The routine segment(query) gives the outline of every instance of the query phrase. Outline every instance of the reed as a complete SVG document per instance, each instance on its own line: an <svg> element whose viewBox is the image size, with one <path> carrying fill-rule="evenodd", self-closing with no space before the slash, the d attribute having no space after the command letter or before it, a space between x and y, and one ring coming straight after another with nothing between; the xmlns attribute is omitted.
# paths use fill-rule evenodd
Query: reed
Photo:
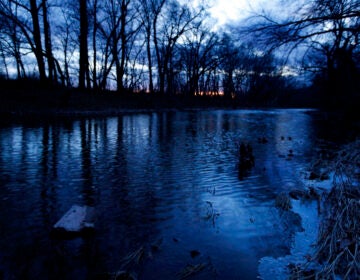
<svg viewBox="0 0 360 280"><path fill-rule="evenodd" d="M341 275L345 279L360 279L360 254L359 250L360 242L360 190L352 184L351 180L342 173L335 174L334 186L326 197L325 202L327 206L327 215L320 227L315 257L322 265L322 269L316 275L321 278L329 279L336 275Z"/></svg>
<svg viewBox="0 0 360 280"><path fill-rule="evenodd" d="M330 191L322 194L323 207L322 220L319 229L318 239L315 245L315 253L309 258L308 262L302 265L293 265L289 267L291 271L291 279L335 279L340 277L342 279L360 279L360 182L359 178L360 158L360 141L356 141L342 148L331 161L327 162L328 167L334 172L332 187ZM310 264L315 264L318 269L308 269L313 266Z"/></svg>
<svg viewBox="0 0 360 280"><path fill-rule="evenodd" d="M292 206L290 198L288 194L283 192L276 196L275 201L275 207L279 209L284 211L288 211L292 209Z"/></svg>
<svg viewBox="0 0 360 280"><path fill-rule="evenodd" d="M190 264L188 265L180 271L177 275L177 279L181 280L183 279L187 279L191 277L205 269L207 265L205 263L202 263L194 265Z"/></svg>

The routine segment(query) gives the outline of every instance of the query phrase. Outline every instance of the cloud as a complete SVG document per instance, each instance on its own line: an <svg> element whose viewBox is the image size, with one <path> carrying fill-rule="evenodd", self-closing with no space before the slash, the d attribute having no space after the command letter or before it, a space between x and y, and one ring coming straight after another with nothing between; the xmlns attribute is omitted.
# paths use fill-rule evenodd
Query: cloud
<svg viewBox="0 0 360 280"><path fill-rule="evenodd" d="M219 25L222 25L227 23L231 21L235 21L245 17L248 13L250 9L248 2L249 1L243 0L245 1L222 0L224 1L216 0L218 1L213 1L213 4L209 11L212 17L213 17L217 20Z"/></svg>

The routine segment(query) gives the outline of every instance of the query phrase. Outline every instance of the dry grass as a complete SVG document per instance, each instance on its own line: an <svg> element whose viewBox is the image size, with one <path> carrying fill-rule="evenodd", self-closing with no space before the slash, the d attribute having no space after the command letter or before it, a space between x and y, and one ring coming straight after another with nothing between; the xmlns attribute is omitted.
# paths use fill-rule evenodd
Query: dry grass
<svg viewBox="0 0 360 280"><path fill-rule="evenodd" d="M281 210L288 211L292 209L291 201L289 195L285 193L280 193L275 199L275 207Z"/></svg>
<svg viewBox="0 0 360 280"><path fill-rule="evenodd" d="M121 262L122 263L122 267L126 267L132 264L139 264L145 257L145 250L143 246L133 252L129 254L126 257L125 256Z"/></svg>
<svg viewBox="0 0 360 280"><path fill-rule="evenodd" d="M333 186L329 193L323 195L324 203L323 221L320 225L318 239L316 245L316 251L307 264L301 266L293 265L291 279L334 279L339 276L342 279L360 279L360 184L359 180L360 158L360 140L346 146L338 152L332 161L327 162L328 166L334 171ZM309 270L310 263L317 263L320 269L314 270Z"/></svg>
<svg viewBox="0 0 360 280"><path fill-rule="evenodd" d="M213 226L215 227L216 219L220 216L220 212L219 214L215 209L214 210L213 203L209 201L206 201L206 215L204 216L204 220L209 221L211 221Z"/></svg>
<svg viewBox="0 0 360 280"><path fill-rule="evenodd" d="M191 277L196 274L205 269L207 265L205 263L201 263L199 264L194 265L190 264L188 265L182 270L177 274L177 279L186 279Z"/></svg>
<svg viewBox="0 0 360 280"><path fill-rule="evenodd" d="M117 271L111 273L107 273L104 275L104 279L115 280L134 280L138 279L134 268L139 265L144 260L145 256L145 249L142 245L140 248L130 253L124 257L121 261L121 269Z"/></svg>
<svg viewBox="0 0 360 280"><path fill-rule="evenodd" d="M356 187L354 187L349 179L340 173L336 177L333 188L326 198L327 210L327 216L321 225L320 228L317 246L317 251L315 256L318 261L322 263L322 270L316 274L321 278L330 279L335 275L340 275L347 279L360 279L360 254L359 250L360 242L360 190Z"/></svg>

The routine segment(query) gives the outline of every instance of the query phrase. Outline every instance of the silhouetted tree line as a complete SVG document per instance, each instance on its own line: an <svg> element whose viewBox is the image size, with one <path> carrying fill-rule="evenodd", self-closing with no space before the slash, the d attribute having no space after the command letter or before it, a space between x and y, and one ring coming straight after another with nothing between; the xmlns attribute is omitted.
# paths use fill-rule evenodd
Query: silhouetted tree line
<svg viewBox="0 0 360 280"><path fill-rule="evenodd" d="M293 83L284 73L285 69L273 52L285 45L287 54L302 49L304 69L313 70L317 74L312 77L334 96L344 90L357 94L359 87L359 27L360 1L342 0L316 0L308 3L303 0L295 13L286 18L260 14L244 28L245 32L235 28L240 33L247 34L247 40L236 39L232 33L213 31L206 6L202 5L195 7L176 0L77 0L0 0L0 36L1 74L6 78L17 78L36 77L41 83L101 91L111 89L121 92L145 92L166 94L203 95L216 95L223 94L230 97L247 98L255 102L274 103L279 96L279 91L285 92Z"/></svg>

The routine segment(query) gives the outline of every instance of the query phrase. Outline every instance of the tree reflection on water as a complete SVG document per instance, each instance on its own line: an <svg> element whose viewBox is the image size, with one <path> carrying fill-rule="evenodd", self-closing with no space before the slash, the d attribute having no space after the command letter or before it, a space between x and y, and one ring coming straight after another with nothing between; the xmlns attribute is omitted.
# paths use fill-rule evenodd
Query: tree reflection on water
<svg viewBox="0 0 360 280"><path fill-rule="evenodd" d="M275 195L294 186L301 186L300 171L305 167L316 146L312 116L304 110L280 110L258 111L246 111L166 112L122 115L114 118L100 118L47 122L35 125L17 124L0 129L0 194L1 198L0 209L0 270L5 278L68 279L94 278L118 272L122 269L122 260L142 247L141 256L128 270L140 279L172 279L187 267L202 267L196 274L199 279L231 279L240 275L247 279L256 279L259 259L265 256L281 256L289 252L295 229L285 229L274 206ZM52 225L74 204L95 206L97 215L95 235L67 240L50 238ZM240 181L238 177L238 149L241 142L251 143L256 164ZM265 137L267 141L258 142L259 137ZM291 149L294 156L287 157ZM157 245L153 245L159 240L163 241ZM197 252L195 258L190 252Z"/></svg>

